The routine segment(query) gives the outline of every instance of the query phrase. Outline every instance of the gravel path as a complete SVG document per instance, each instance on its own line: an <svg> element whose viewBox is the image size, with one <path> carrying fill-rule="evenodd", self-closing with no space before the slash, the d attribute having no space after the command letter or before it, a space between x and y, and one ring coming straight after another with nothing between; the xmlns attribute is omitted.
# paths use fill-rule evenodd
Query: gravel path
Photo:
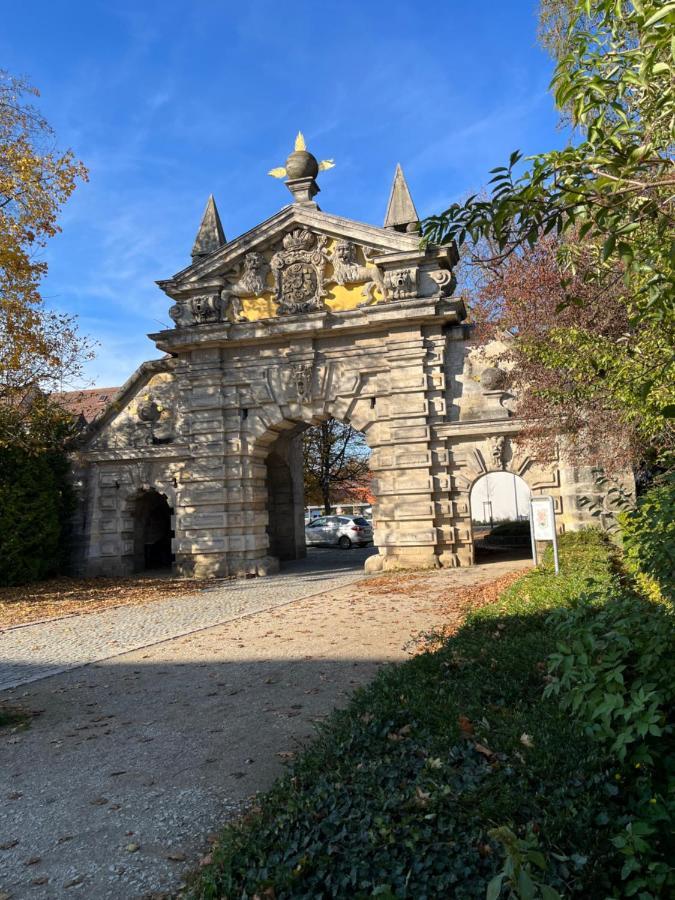
<svg viewBox="0 0 675 900"><path fill-rule="evenodd" d="M0 897L16 900L131 900L171 898L209 850L209 837L231 818L236 817L257 792L268 789L301 744L311 737L317 724L336 706L344 705L355 688L372 680L381 665L405 659L411 634L462 619L463 605L447 601L458 588L489 581L523 566L520 562L362 580L356 571L321 573L309 564L303 579L299 573L237 586L245 593L255 588L265 593L267 606L263 611L198 630L139 649L1 693L0 700L41 712L26 731L0 730ZM90 630L94 615L70 619L76 639ZM221 614L230 615L241 594L235 590ZM174 602L157 601L150 606L172 609ZM287 602L294 591L306 598ZM251 611L259 602L250 593Z"/></svg>
<svg viewBox="0 0 675 900"><path fill-rule="evenodd" d="M316 549L310 551L307 559L290 564L278 575L256 579L219 582L194 594L133 606L126 606L0 631L0 691L19 686L93 662L105 659L280 605L363 578L363 562L374 550L333 551Z"/></svg>

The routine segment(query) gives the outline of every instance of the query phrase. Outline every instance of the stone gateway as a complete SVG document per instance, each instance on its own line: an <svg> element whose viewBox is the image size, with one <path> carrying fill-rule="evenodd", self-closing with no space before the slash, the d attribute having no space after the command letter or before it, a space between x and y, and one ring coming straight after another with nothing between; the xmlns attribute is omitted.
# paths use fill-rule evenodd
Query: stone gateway
<svg viewBox="0 0 675 900"><path fill-rule="evenodd" d="M292 154L284 171L294 201L254 229L228 243L211 197L193 248L192 265L158 284L171 300L172 328L149 336L165 356L141 366L85 434L75 460L81 503L77 522L79 570L86 575L130 574L171 554L175 572L200 576L253 575L275 571L281 559L304 555L302 455L299 438L305 428L332 416L364 432L372 453L376 555L367 560L368 568L459 566L473 563L470 493L473 482L491 470L521 475L533 493L554 495L558 529L578 528L590 520L579 496L597 493L590 473L565 462L557 445L545 459L535 459L513 441L523 424L512 415L512 398L487 354L471 349L462 300L453 299L455 248L420 247L416 212L402 172L398 167L383 228L322 212L314 200L319 163L306 149Z"/></svg>

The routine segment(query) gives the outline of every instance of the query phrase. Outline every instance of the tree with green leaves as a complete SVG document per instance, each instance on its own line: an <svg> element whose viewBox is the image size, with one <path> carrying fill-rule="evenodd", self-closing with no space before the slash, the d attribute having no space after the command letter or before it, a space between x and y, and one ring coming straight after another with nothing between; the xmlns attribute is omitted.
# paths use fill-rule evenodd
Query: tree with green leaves
<svg viewBox="0 0 675 900"><path fill-rule="evenodd" d="M0 403L0 532L2 536L2 552L0 556L0 585L18 584L51 576L63 570L68 565L70 522L74 508L74 496L69 477L70 465L66 451L67 442L75 433L75 425L70 415L44 395L38 394L31 398L25 409L20 405Z"/></svg>
<svg viewBox="0 0 675 900"><path fill-rule="evenodd" d="M86 170L70 150L58 151L51 127L31 102L39 93L25 81L0 70L0 532L3 537L0 558L0 584L14 584L47 577L63 569L68 557L67 541L73 504L67 448L74 431L72 417L47 397L50 391L61 388L64 381L80 375L83 361L92 354L89 343L79 335L74 317L46 308L39 288L48 266L40 254L49 239L59 232L58 214L80 180L86 179Z"/></svg>
<svg viewBox="0 0 675 900"><path fill-rule="evenodd" d="M305 498L307 503L322 503L325 514L330 514L337 489L346 495L353 494L355 499L369 487L370 481L369 459L370 452L362 432L357 431L349 424L331 418L307 429L302 435L304 472Z"/></svg>
<svg viewBox="0 0 675 900"><path fill-rule="evenodd" d="M572 377L588 377L588 360L600 353L608 361L620 356L626 364L613 366L605 387L616 409L629 409L632 418L641 419L642 436L649 441L666 435L661 463L672 466L672 421L675 416L675 164L673 160L675 112L675 3L656 0L543 0L541 26L544 41L557 60L552 83L556 105L573 130L567 147L525 158L516 150L507 164L492 170L491 195L472 197L423 222L423 238L436 243L479 244L486 240L492 249L489 264L494 268L536 246L544 235L558 237L560 280L565 291L557 310L584 306L584 294L576 289L580 277L594 284L596 295L621 270L627 329L612 338L614 344L572 341L568 358ZM589 369L609 371L599 358Z"/></svg>

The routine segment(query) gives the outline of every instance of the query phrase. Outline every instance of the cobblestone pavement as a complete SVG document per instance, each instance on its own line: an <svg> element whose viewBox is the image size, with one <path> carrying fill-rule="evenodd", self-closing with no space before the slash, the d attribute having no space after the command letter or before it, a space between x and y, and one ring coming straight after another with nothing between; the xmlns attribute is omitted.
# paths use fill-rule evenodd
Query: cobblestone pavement
<svg viewBox="0 0 675 900"><path fill-rule="evenodd" d="M307 559L288 564L280 574L256 579L218 582L196 593L134 606L126 606L14 628L0 633L0 691L19 686L90 663L111 657L306 597L362 578L364 560L375 551L369 548L346 551L310 548Z"/></svg>

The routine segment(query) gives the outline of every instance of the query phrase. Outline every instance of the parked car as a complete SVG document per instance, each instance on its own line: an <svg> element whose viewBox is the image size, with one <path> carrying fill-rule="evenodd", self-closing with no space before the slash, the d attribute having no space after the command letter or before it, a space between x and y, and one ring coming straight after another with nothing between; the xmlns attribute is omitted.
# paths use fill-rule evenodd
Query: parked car
<svg viewBox="0 0 675 900"><path fill-rule="evenodd" d="M349 549L353 546L365 546L373 542L373 532L372 525L365 518L358 516L322 516L311 521L305 528L306 545L320 545L337 546L343 549Z"/></svg>

